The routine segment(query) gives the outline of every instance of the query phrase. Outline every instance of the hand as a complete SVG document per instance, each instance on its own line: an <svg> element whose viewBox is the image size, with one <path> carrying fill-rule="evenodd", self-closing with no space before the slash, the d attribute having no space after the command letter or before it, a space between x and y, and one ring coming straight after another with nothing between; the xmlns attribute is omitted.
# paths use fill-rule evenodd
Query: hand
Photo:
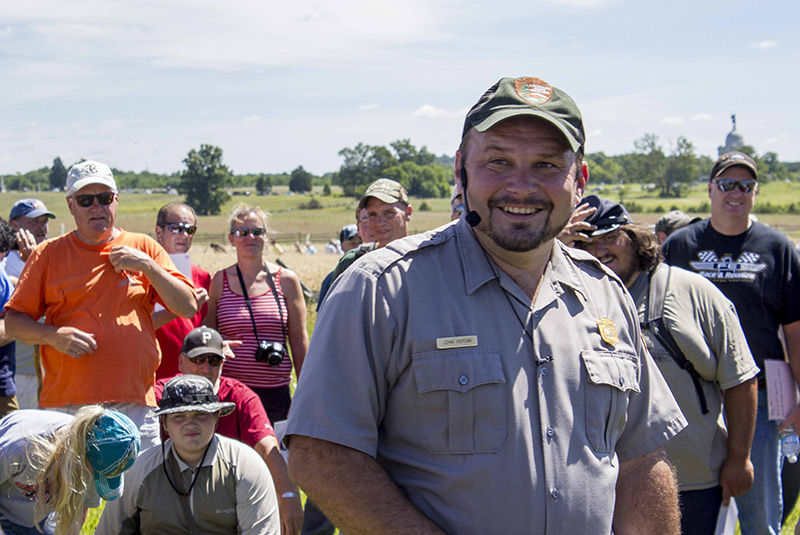
<svg viewBox="0 0 800 535"><path fill-rule="evenodd" d="M235 358L235 355L232 350L232 349L240 346L244 343L240 340L223 340L223 346L222 350L224 355L226 359L231 359Z"/></svg>
<svg viewBox="0 0 800 535"><path fill-rule="evenodd" d="M57 329L55 334L51 340L50 345L60 352L68 355L73 358L78 358L86 354L91 354L98 346L93 334L82 331L72 327L64 326Z"/></svg>
<svg viewBox="0 0 800 535"><path fill-rule="evenodd" d="M200 287L195 289L196 301L198 309L209 300L209 294L205 288Z"/></svg>
<svg viewBox="0 0 800 535"><path fill-rule="evenodd" d="M113 246L109 254L109 260L117 273L124 271L139 272L145 272L154 260L144 252L140 250L127 246Z"/></svg>
<svg viewBox="0 0 800 535"><path fill-rule="evenodd" d="M754 468L749 456L742 458L735 458L728 457L724 462L721 468L719 477L721 486L723 491L723 503L726 507L729 506L731 497L736 497L741 495L748 491L752 486L754 479Z"/></svg>
<svg viewBox="0 0 800 535"><path fill-rule="evenodd" d="M577 242L591 243L592 239L585 233L596 229L596 226L584 221L595 213L597 209L588 205L588 203L583 203L575 209L568 223L558 236L559 240L566 245L572 247Z"/></svg>
<svg viewBox="0 0 800 535"><path fill-rule="evenodd" d="M297 497L291 498L279 498L279 510L281 525L281 535L296 535L300 534L303 524L304 516L299 492L296 492Z"/></svg>
<svg viewBox="0 0 800 535"><path fill-rule="evenodd" d="M790 413L778 426L779 431L784 429L790 425L794 425L796 431L800 430L800 406L796 406Z"/></svg>
<svg viewBox="0 0 800 535"><path fill-rule="evenodd" d="M19 249L20 258L26 262L28 258L37 245L34 235L27 229L18 229L15 235Z"/></svg>

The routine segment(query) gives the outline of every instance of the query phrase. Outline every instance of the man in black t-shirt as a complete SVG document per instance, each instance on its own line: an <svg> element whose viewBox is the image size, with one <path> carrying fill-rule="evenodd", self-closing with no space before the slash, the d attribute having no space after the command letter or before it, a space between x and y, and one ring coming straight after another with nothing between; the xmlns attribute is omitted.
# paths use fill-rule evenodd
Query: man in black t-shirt
<svg viewBox="0 0 800 535"><path fill-rule="evenodd" d="M784 354L778 334L779 328L783 326L788 356L795 378L800 376L800 256L786 236L751 219L750 215L758 189L757 170L755 162L745 154L735 152L722 155L712 169L708 187L712 213L710 218L680 230L671 236L662 247L667 263L700 273L713 282L735 304L752 354L762 371L759 383L759 402L756 427L751 456L755 471L755 481L751 491L736 499L743 535L759 533L780 534L782 508L778 422L769 420L763 379L764 361L769 359L784 360ZM795 408L779 427L793 425L800 430L800 408Z"/></svg>

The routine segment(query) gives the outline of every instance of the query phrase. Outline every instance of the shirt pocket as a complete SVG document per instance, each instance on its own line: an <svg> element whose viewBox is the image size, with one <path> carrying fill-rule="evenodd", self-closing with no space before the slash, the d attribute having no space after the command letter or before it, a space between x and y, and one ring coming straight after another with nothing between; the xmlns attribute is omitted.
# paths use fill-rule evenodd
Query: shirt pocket
<svg viewBox="0 0 800 535"><path fill-rule="evenodd" d="M634 355L621 352L605 351L582 351L581 355L586 371L587 380L586 389L586 432L594 450L599 453L611 453L615 448L616 443L627 421L627 409L631 394L640 392L639 377L639 359Z"/></svg>
<svg viewBox="0 0 800 535"><path fill-rule="evenodd" d="M499 353L447 350L414 354L412 365L417 389L415 402L417 434L420 441L431 454L464 454L497 452L507 434L506 379Z"/></svg>

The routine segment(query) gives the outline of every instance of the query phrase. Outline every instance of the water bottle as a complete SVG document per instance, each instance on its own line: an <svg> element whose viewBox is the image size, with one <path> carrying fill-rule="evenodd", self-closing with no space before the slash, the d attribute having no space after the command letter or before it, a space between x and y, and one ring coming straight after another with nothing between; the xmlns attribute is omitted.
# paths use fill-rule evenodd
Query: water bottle
<svg viewBox="0 0 800 535"><path fill-rule="evenodd" d="M781 453L789 463L796 463L800 454L800 440L793 425L789 425L788 427L780 431L780 445Z"/></svg>

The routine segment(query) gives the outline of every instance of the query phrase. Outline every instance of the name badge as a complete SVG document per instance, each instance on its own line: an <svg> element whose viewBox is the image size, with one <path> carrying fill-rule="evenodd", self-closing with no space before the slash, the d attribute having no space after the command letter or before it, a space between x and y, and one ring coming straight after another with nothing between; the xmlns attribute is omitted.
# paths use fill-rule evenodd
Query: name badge
<svg viewBox="0 0 800 535"><path fill-rule="evenodd" d="M436 338L436 345L437 349L450 349L455 348L476 347L478 344L478 340L476 335L470 335L466 336L461 336L442 338Z"/></svg>
<svg viewBox="0 0 800 535"><path fill-rule="evenodd" d="M617 344L619 340L613 320L606 318L598 318L597 323L601 337L606 343L613 346Z"/></svg>

